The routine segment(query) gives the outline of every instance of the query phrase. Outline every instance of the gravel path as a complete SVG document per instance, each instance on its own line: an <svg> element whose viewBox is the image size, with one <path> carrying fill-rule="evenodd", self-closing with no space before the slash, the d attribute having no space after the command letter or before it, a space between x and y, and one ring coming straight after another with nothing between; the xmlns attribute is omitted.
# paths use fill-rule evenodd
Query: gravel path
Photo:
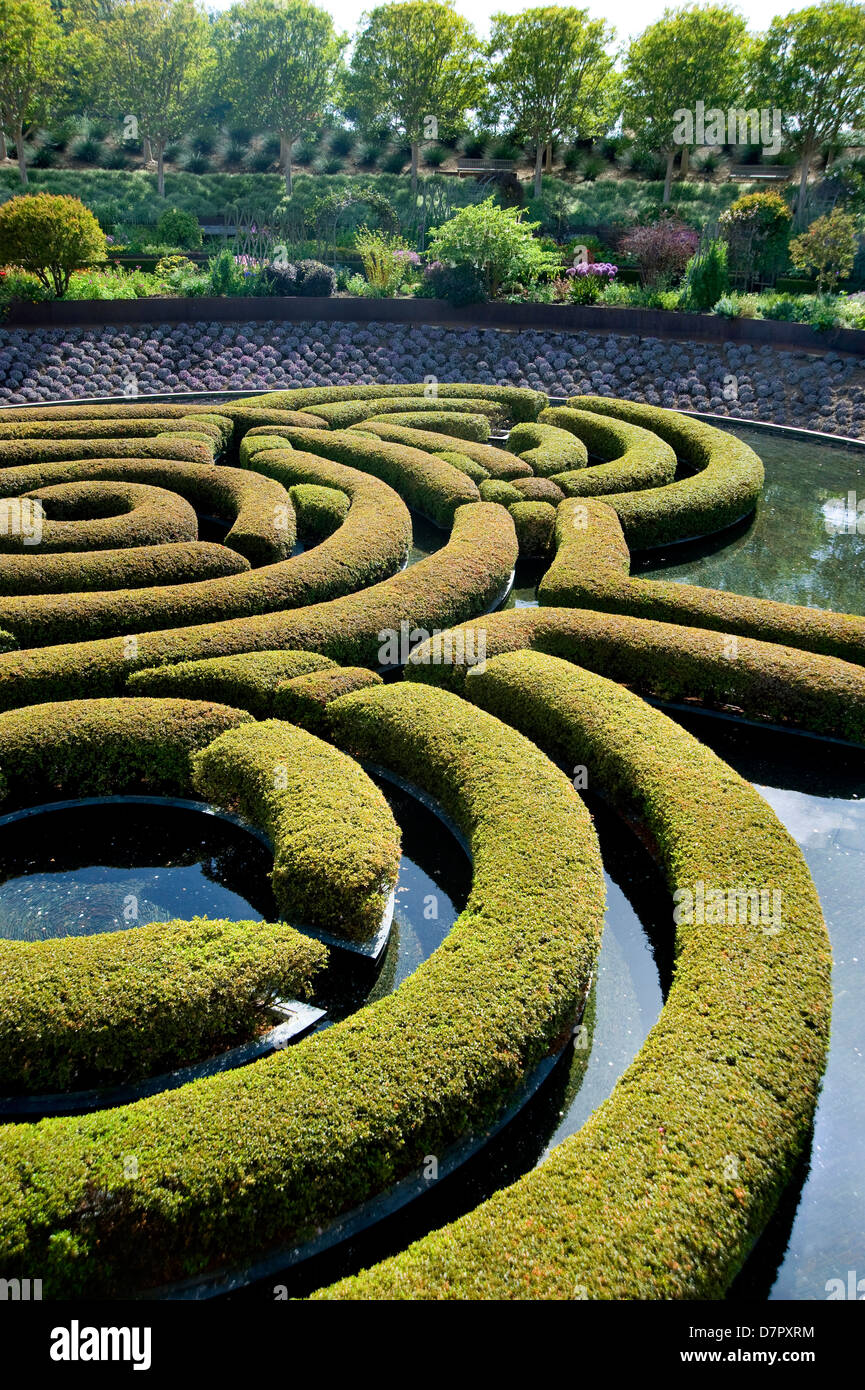
<svg viewBox="0 0 865 1390"><path fill-rule="evenodd" d="M618 395L665 406L696 409L865 438L865 359L828 352L822 356L730 343L719 346L615 335L563 334L535 331L508 332L374 323L366 325L317 322L226 324L207 322L91 329L0 330L0 404L15 404L78 397L179 391L416 381L428 376L444 381L506 382L534 387L556 395L592 393Z"/></svg>

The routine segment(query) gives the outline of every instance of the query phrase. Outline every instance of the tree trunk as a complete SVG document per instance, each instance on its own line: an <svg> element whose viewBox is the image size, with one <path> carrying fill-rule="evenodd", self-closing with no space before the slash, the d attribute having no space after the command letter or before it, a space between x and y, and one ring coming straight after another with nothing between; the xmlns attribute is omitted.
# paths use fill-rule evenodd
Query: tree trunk
<svg viewBox="0 0 865 1390"><path fill-rule="evenodd" d="M680 177L686 180L689 167L689 156L690 150L688 145L684 144L681 149L680 162Z"/></svg>
<svg viewBox="0 0 865 1390"><path fill-rule="evenodd" d="M280 131L280 166L285 178L285 188L286 196L291 197L293 189L292 184L292 152L293 140Z"/></svg>
<svg viewBox="0 0 865 1390"><path fill-rule="evenodd" d="M534 175L534 197L538 199L541 195L542 179L542 161L544 146L539 138L536 144L536 153Z"/></svg>
<svg viewBox="0 0 865 1390"><path fill-rule="evenodd" d="M16 125L15 130L15 136L17 159L21 183L26 187L28 184L28 175L27 171L24 147L23 122L19 121Z"/></svg>
<svg viewBox="0 0 865 1390"><path fill-rule="evenodd" d="M553 162L553 143L551 139L547 144L546 149L546 166L548 174L552 174Z"/></svg>
<svg viewBox="0 0 865 1390"><path fill-rule="evenodd" d="M157 154L158 194L158 196L165 198L165 181L164 158L165 141L160 140L156 142Z"/></svg>
<svg viewBox="0 0 865 1390"><path fill-rule="evenodd" d="M143 138L143 157L145 166L153 162L153 157L151 141L149 136L145 135Z"/></svg>
<svg viewBox="0 0 865 1390"><path fill-rule="evenodd" d="M667 152L667 162L663 195L663 204L667 205L670 200L676 150L672 149Z"/></svg>
<svg viewBox="0 0 865 1390"><path fill-rule="evenodd" d="M5 163L8 157L6 138L4 129L0 129L0 161Z"/></svg>
<svg viewBox="0 0 865 1390"><path fill-rule="evenodd" d="M798 193L796 205L795 224L797 228L803 228L806 209L807 183L812 157L812 146L809 141L803 146Z"/></svg>
<svg viewBox="0 0 865 1390"><path fill-rule="evenodd" d="M418 176L418 168L419 142L411 141L411 189L413 197L417 196Z"/></svg>

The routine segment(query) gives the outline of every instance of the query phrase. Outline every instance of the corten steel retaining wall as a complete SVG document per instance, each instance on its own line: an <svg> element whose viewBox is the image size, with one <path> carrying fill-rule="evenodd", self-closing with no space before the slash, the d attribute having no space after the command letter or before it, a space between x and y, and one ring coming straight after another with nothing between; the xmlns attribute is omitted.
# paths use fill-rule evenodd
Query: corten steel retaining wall
<svg viewBox="0 0 865 1390"><path fill-rule="evenodd" d="M808 325L769 320L737 319L645 309L510 303L482 303L456 307L439 300L287 297L237 298L200 297L187 299L85 300L13 305L7 317L0 321L0 329L147 324L205 321L243 322L280 321L386 322L511 330L539 329L562 333L589 332L702 342L763 344L789 350L824 353L828 350L865 355L865 331L841 328L819 333Z"/></svg>

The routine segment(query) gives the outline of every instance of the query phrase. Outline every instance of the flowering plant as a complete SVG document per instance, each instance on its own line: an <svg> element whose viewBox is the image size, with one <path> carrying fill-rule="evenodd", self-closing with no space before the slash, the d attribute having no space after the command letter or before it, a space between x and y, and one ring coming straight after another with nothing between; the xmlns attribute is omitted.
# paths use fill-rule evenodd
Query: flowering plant
<svg viewBox="0 0 865 1390"><path fill-rule="evenodd" d="M618 272L618 266L605 262L583 263L566 268L565 274L571 283L571 298L578 303L595 303L604 290L615 278Z"/></svg>

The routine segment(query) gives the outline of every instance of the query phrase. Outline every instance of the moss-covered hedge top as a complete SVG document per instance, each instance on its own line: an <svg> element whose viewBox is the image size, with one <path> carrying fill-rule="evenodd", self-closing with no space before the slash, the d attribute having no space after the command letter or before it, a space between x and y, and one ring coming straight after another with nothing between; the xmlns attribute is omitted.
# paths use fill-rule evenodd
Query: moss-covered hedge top
<svg viewBox="0 0 865 1390"><path fill-rule="evenodd" d="M447 693L399 684L355 692L330 703L332 738L352 756L378 761L435 796L470 839L474 868L471 898L444 944L393 994L271 1059L109 1112L0 1130L0 1190L11 1197L0 1206L0 1235L7 1277L38 1266L47 1297L123 1293L247 1259L269 1247L302 1241L331 1220L419 1168L426 1154L437 1153L492 1121L518 1082L561 1044L586 988L600 937L603 902L603 873L591 821L569 781L523 736ZM139 1155L137 1178L124 1179L123 1155ZM29 1175L27 1200L14 1199L23 1168ZM111 1201L92 1201L94 1191L113 1193Z"/></svg>
<svg viewBox="0 0 865 1390"><path fill-rule="evenodd" d="M443 435L434 430L415 427L410 428L395 421L374 419L363 422L363 426L353 427L352 433L361 429L382 439L431 453L444 459L452 451L457 451L482 467L488 476L499 479L508 479L531 474L531 465L504 449L455 434Z"/></svg>
<svg viewBox="0 0 865 1390"><path fill-rule="evenodd" d="M619 516L629 544L637 548L648 548L703 535L729 526L753 510L759 498L764 480L763 463L749 445L720 429L669 410L606 397L587 396L568 399L569 407L619 419L648 429L675 450L680 463L697 472L665 486L612 494L609 500Z"/></svg>
<svg viewBox="0 0 865 1390"><path fill-rule="evenodd" d="M386 388L381 396L367 399L351 399L317 405L312 413L320 420L325 421L329 428L342 429L384 414L436 415L445 409L448 414L477 414L497 420L504 418L504 410L499 401L475 396L462 398L449 397L444 405L438 397L408 396L403 397L386 394Z"/></svg>
<svg viewBox="0 0 865 1390"><path fill-rule="evenodd" d="M667 485L673 481L677 464L675 449L649 429L631 422L567 407L556 407L542 411L538 421L569 433L580 440L591 455L603 461L588 466L552 473L554 478L569 496L593 496Z"/></svg>
<svg viewBox="0 0 865 1390"><path fill-rule="evenodd" d="M547 477L572 469L584 468L588 462L588 452L584 442L573 433L549 423L527 423L515 425L508 435L508 448L531 465L536 476Z"/></svg>
<svg viewBox="0 0 865 1390"><path fill-rule="evenodd" d="M865 617L834 612L655 579L629 578L629 553L617 515L608 501L587 499L563 501L557 512L555 560L537 587L540 604L597 609L711 629L716 632L754 638L865 665Z"/></svg>
<svg viewBox="0 0 865 1390"><path fill-rule="evenodd" d="M492 607L503 598L517 559L518 548L512 517L497 504L480 503L458 508L449 542L434 554L403 571L358 592L299 608L152 631L139 631L129 635L0 653L0 710L40 701L122 693L129 673L145 666L283 648L320 652L343 664L377 667L386 663L380 655L385 642L407 643L412 632L444 630ZM296 452L286 453L286 465L355 492L355 482L338 466ZM335 563L326 567L326 580L334 588L343 582L344 551ZM380 543L375 517L367 529L367 544L373 549ZM331 544L328 540L297 559L312 562ZM275 452L263 456L269 460L278 458Z"/></svg>
<svg viewBox="0 0 865 1390"><path fill-rule="evenodd" d="M865 743L865 667L851 662L712 630L584 609L539 607L514 609L480 618L416 648L405 670L406 678L431 682L462 693L470 667L445 661L448 642L458 651L483 649L488 659L507 652L529 649L560 657L615 680L643 694L666 700L700 700L703 704L757 720L771 720L856 743ZM513 514L518 525L528 525L514 505Z"/></svg>
<svg viewBox="0 0 865 1390"><path fill-rule="evenodd" d="M465 686L470 699L521 730L568 765L586 766L589 783L642 822L680 906L703 887L739 901L741 890L770 894L770 913L756 921L726 912L721 922L680 915L675 980L658 1022L611 1095L576 1134L559 1145L541 1166L448 1226L414 1243L406 1251L324 1291L318 1297L374 1299L721 1299L771 1214L807 1139L827 1050L831 997L829 943L814 885L798 847L756 791L689 734L613 682L539 653L513 653L472 671Z"/></svg>
<svg viewBox="0 0 865 1390"><path fill-rule="evenodd" d="M235 408L270 408L314 411L317 406L346 401L376 399L383 396L400 398L411 397L430 398L432 387L430 383L390 384L363 384L348 386L314 387L272 392L256 397L245 398L235 403ZM442 399L464 398L486 400L500 404L515 422L535 419L548 402L543 393L526 388L470 383L445 383L435 382L435 396Z"/></svg>

